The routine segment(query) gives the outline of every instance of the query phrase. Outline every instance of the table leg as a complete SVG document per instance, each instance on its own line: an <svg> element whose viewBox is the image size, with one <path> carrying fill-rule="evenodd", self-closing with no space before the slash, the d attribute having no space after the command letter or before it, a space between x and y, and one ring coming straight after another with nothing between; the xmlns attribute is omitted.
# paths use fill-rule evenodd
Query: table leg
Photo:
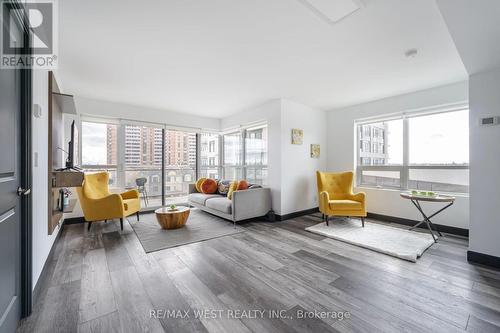
<svg viewBox="0 0 500 333"><path fill-rule="evenodd" d="M414 200L412 199L411 201L419 211L423 217L424 219L408 230L412 230L415 228L419 226L423 223L425 223L431 234L435 242L437 242L437 240L434 234L434 228L440 237L442 235L438 229L434 226L430 219L438 214L453 204L453 202L444 207L428 217L423 210L418 200Z"/></svg>

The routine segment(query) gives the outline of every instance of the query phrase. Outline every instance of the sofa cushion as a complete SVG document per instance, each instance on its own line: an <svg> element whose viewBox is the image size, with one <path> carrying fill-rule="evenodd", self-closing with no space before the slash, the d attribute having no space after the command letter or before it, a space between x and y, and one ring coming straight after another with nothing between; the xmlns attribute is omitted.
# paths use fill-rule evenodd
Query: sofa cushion
<svg viewBox="0 0 500 333"><path fill-rule="evenodd" d="M227 198L231 200L232 198L232 196L233 192L237 190L238 185L238 181L233 181L230 185L227 195Z"/></svg>
<svg viewBox="0 0 500 333"><path fill-rule="evenodd" d="M202 193L201 187L202 183L207 179L204 177L202 177L198 179L195 184L195 189L196 187L197 192Z"/></svg>
<svg viewBox="0 0 500 333"><path fill-rule="evenodd" d="M237 190L244 190L248 189L249 185L247 181L245 180L240 180L238 183Z"/></svg>
<svg viewBox="0 0 500 333"><path fill-rule="evenodd" d="M188 200L190 201L201 205L205 205L207 200L211 198L215 198L220 197L220 195L214 194L193 193L192 193L190 195L189 193Z"/></svg>
<svg viewBox="0 0 500 333"><path fill-rule="evenodd" d="M214 194L217 192L218 186L217 182L214 179L206 178L201 185L201 192L205 194Z"/></svg>
<svg viewBox="0 0 500 333"><path fill-rule="evenodd" d="M232 202L228 198L219 196L218 198L211 198L206 201L206 207L220 211L227 214L231 214L232 212Z"/></svg>
<svg viewBox="0 0 500 333"><path fill-rule="evenodd" d="M230 186L232 182L229 180L220 180L218 183L218 193L222 195L227 196L229 189Z"/></svg>

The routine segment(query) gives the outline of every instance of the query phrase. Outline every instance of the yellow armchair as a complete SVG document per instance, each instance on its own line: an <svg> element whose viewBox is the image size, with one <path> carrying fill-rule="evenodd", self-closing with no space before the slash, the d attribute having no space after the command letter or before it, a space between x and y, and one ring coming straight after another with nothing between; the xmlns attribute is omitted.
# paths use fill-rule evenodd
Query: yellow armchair
<svg viewBox="0 0 500 333"><path fill-rule="evenodd" d="M357 193L353 193L353 172L331 173L316 171L320 212L322 213L327 225L330 216L351 216L360 217L362 221L362 225L364 228L364 219L366 216L365 193L361 192Z"/></svg>
<svg viewBox="0 0 500 333"><path fill-rule="evenodd" d="M108 185L109 181L109 174L106 172L98 172L100 173L85 174L82 186L77 188L77 192L85 219L88 223L88 231L92 222L104 220L105 221L116 218L120 218L121 230L123 230L123 218L131 215L135 213L139 222L140 200L138 190L132 190L119 194L110 193Z"/></svg>

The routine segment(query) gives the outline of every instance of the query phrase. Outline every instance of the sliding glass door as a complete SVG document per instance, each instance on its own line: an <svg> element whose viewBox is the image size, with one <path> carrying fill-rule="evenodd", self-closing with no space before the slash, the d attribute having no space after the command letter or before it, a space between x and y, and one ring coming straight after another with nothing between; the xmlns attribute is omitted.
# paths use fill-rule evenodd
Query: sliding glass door
<svg viewBox="0 0 500 333"><path fill-rule="evenodd" d="M124 167L123 178L124 189L136 189L140 192L143 207L158 207L162 205L162 136L163 128L160 126L147 126L131 124L123 124L122 128L124 139L121 141L124 143L122 161Z"/></svg>

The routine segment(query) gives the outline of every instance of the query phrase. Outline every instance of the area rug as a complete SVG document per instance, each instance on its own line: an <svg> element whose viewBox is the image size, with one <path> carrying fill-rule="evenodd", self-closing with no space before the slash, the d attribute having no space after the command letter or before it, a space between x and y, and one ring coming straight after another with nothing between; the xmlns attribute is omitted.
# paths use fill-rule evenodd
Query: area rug
<svg viewBox="0 0 500 333"><path fill-rule="evenodd" d="M243 232L245 229L238 226L234 227L231 221L225 220L204 212L192 207L189 217L185 226L181 228L172 230L163 230L156 221L156 217L154 213L146 214L141 214L139 223L134 219L130 219L129 222L142 245L146 253L157 251L164 249L211 239Z"/></svg>
<svg viewBox="0 0 500 333"><path fill-rule="evenodd" d="M375 223L366 222L364 229L358 219L337 219L329 221L329 227L324 222L307 228L305 230L331 238L399 258L413 262L416 262L426 249L430 247L435 242L430 234L425 234Z"/></svg>

